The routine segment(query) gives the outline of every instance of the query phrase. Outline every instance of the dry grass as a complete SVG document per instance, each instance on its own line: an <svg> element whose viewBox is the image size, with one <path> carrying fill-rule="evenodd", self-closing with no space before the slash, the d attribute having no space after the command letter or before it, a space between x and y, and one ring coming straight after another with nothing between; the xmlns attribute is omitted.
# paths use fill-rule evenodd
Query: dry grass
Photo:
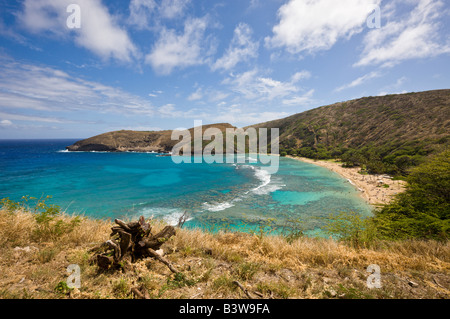
<svg viewBox="0 0 450 319"><path fill-rule="evenodd" d="M90 261L92 254L88 251L109 238L111 222L81 218L81 223L68 232L57 236L37 236L36 230L39 226L30 212L18 211L13 213L2 210L0 217L0 298L132 298L131 287L143 286L152 298L248 298L233 281L239 281L254 298L450 298L450 264L449 243L430 241L379 242L368 248L356 248L332 240L302 237L288 244L286 238L273 236L259 237L242 233L223 233L213 234L197 230L178 229L176 235L163 245L166 256L184 275L176 278L163 264L149 258L129 265L125 271L101 272ZM68 292L59 292L54 288L61 282L65 282L68 276L66 269L69 264L78 264L81 269L81 289L75 289ZM369 273L365 271L370 264L380 265L382 287L378 289L368 289L366 283ZM164 226L155 220L153 229L158 230ZM58 218L70 222L75 217L63 216Z"/></svg>

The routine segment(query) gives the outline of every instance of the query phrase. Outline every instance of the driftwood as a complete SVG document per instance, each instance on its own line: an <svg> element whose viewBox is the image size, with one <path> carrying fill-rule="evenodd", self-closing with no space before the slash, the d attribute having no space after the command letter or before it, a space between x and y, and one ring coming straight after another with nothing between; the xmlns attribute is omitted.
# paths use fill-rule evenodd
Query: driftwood
<svg viewBox="0 0 450 319"><path fill-rule="evenodd" d="M234 284L240 288L247 296L250 299L254 299L251 295L249 291L239 282L237 281L233 281L233 285Z"/></svg>
<svg viewBox="0 0 450 319"><path fill-rule="evenodd" d="M150 297L147 290L142 286L138 286L140 287L135 287L131 289L131 293L135 296L136 299L150 299Z"/></svg>
<svg viewBox="0 0 450 319"><path fill-rule="evenodd" d="M124 221L117 219L115 221L116 226L112 227L111 239L105 242L98 250L103 250L104 253L96 254L96 262L98 267L104 270L121 268L125 260L131 258L131 262L148 257L153 257L166 265L174 273L178 272L172 264L168 260L161 256L156 251L169 239L176 234L174 226L167 226L154 236L151 232L151 225L145 221L145 219L142 215L137 222L124 223Z"/></svg>
<svg viewBox="0 0 450 319"><path fill-rule="evenodd" d="M178 228L182 228L185 222L189 219L190 215L185 211L179 218L177 226Z"/></svg>

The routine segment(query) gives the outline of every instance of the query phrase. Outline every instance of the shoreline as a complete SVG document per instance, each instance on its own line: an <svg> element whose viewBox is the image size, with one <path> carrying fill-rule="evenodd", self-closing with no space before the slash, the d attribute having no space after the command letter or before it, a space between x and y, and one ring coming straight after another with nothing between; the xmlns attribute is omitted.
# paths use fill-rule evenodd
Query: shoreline
<svg viewBox="0 0 450 319"><path fill-rule="evenodd" d="M351 168L343 168L340 163L332 161L316 160L301 157L285 156L288 158L312 164L326 168L340 175L356 188L363 199L371 205L375 207L381 205L388 204L396 194L403 192L405 189L406 182L399 180L393 180L386 175L365 175L359 174L360 169L359 167ZM380 185L387 185L390 187L384 187Z"/></svg>

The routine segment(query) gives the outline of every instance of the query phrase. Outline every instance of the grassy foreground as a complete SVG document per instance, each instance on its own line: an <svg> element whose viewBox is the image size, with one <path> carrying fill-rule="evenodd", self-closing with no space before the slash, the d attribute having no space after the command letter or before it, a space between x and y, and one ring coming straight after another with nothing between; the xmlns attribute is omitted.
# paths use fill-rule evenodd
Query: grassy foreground
<svg viewBox="0 0 450 319"><path fill-rule="evenodd" d="M259 236L242 233L222 233L213 234L198 230L177 229L177 234L162 246L165 255L183 274L175 277L165 265L151 258L124 265L123 270L102 272L89 259L94 255L88 251L109 239L112 222L62 215L52 217L39 215L22 208L5 207L0 212L0 298L43 298L47 299L68 298L133 298L132 287L139 287L152 298L187 298L191 299L248 298L248 294L255 298L450 298L450 246L448 242L411 240L403 241L377 241L367 247L358 247L328 239L322 239L301 237L291 240L281 236ZM69 289L66 284L68 276L67 267L72 264L80 265L81 272L81 288ZM379 265L381 272L381 288L367 288L367 280L370 275L366 268L372 264ZM152 221L154 232L165 226L158 221Z"/></svg>

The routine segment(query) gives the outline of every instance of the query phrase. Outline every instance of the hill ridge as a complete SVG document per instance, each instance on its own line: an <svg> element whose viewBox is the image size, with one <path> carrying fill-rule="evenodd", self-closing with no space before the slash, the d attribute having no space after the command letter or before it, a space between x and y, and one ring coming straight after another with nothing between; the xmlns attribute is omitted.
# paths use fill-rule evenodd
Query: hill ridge
<svg viewBox="0 0 450 319"><path fill-rule="evenodd" d="M248 126L243 128L280 128L280 154L300 156L316 159L341 158L348 166L365 165L370 172L400 175L405 174L408 168L420 164L428 155L442 150L449 146L450 126L450 89L366 97L323 106L292 115L288 117ZM131 131L118 131L101 134L78 142L66 148L70 151L120 151L169 152L177 142L170 139L170 130L149 132ZM202 126L204 130L210 127L217 127L223 131L227 128L236 128L227 122Z"/></svg>

